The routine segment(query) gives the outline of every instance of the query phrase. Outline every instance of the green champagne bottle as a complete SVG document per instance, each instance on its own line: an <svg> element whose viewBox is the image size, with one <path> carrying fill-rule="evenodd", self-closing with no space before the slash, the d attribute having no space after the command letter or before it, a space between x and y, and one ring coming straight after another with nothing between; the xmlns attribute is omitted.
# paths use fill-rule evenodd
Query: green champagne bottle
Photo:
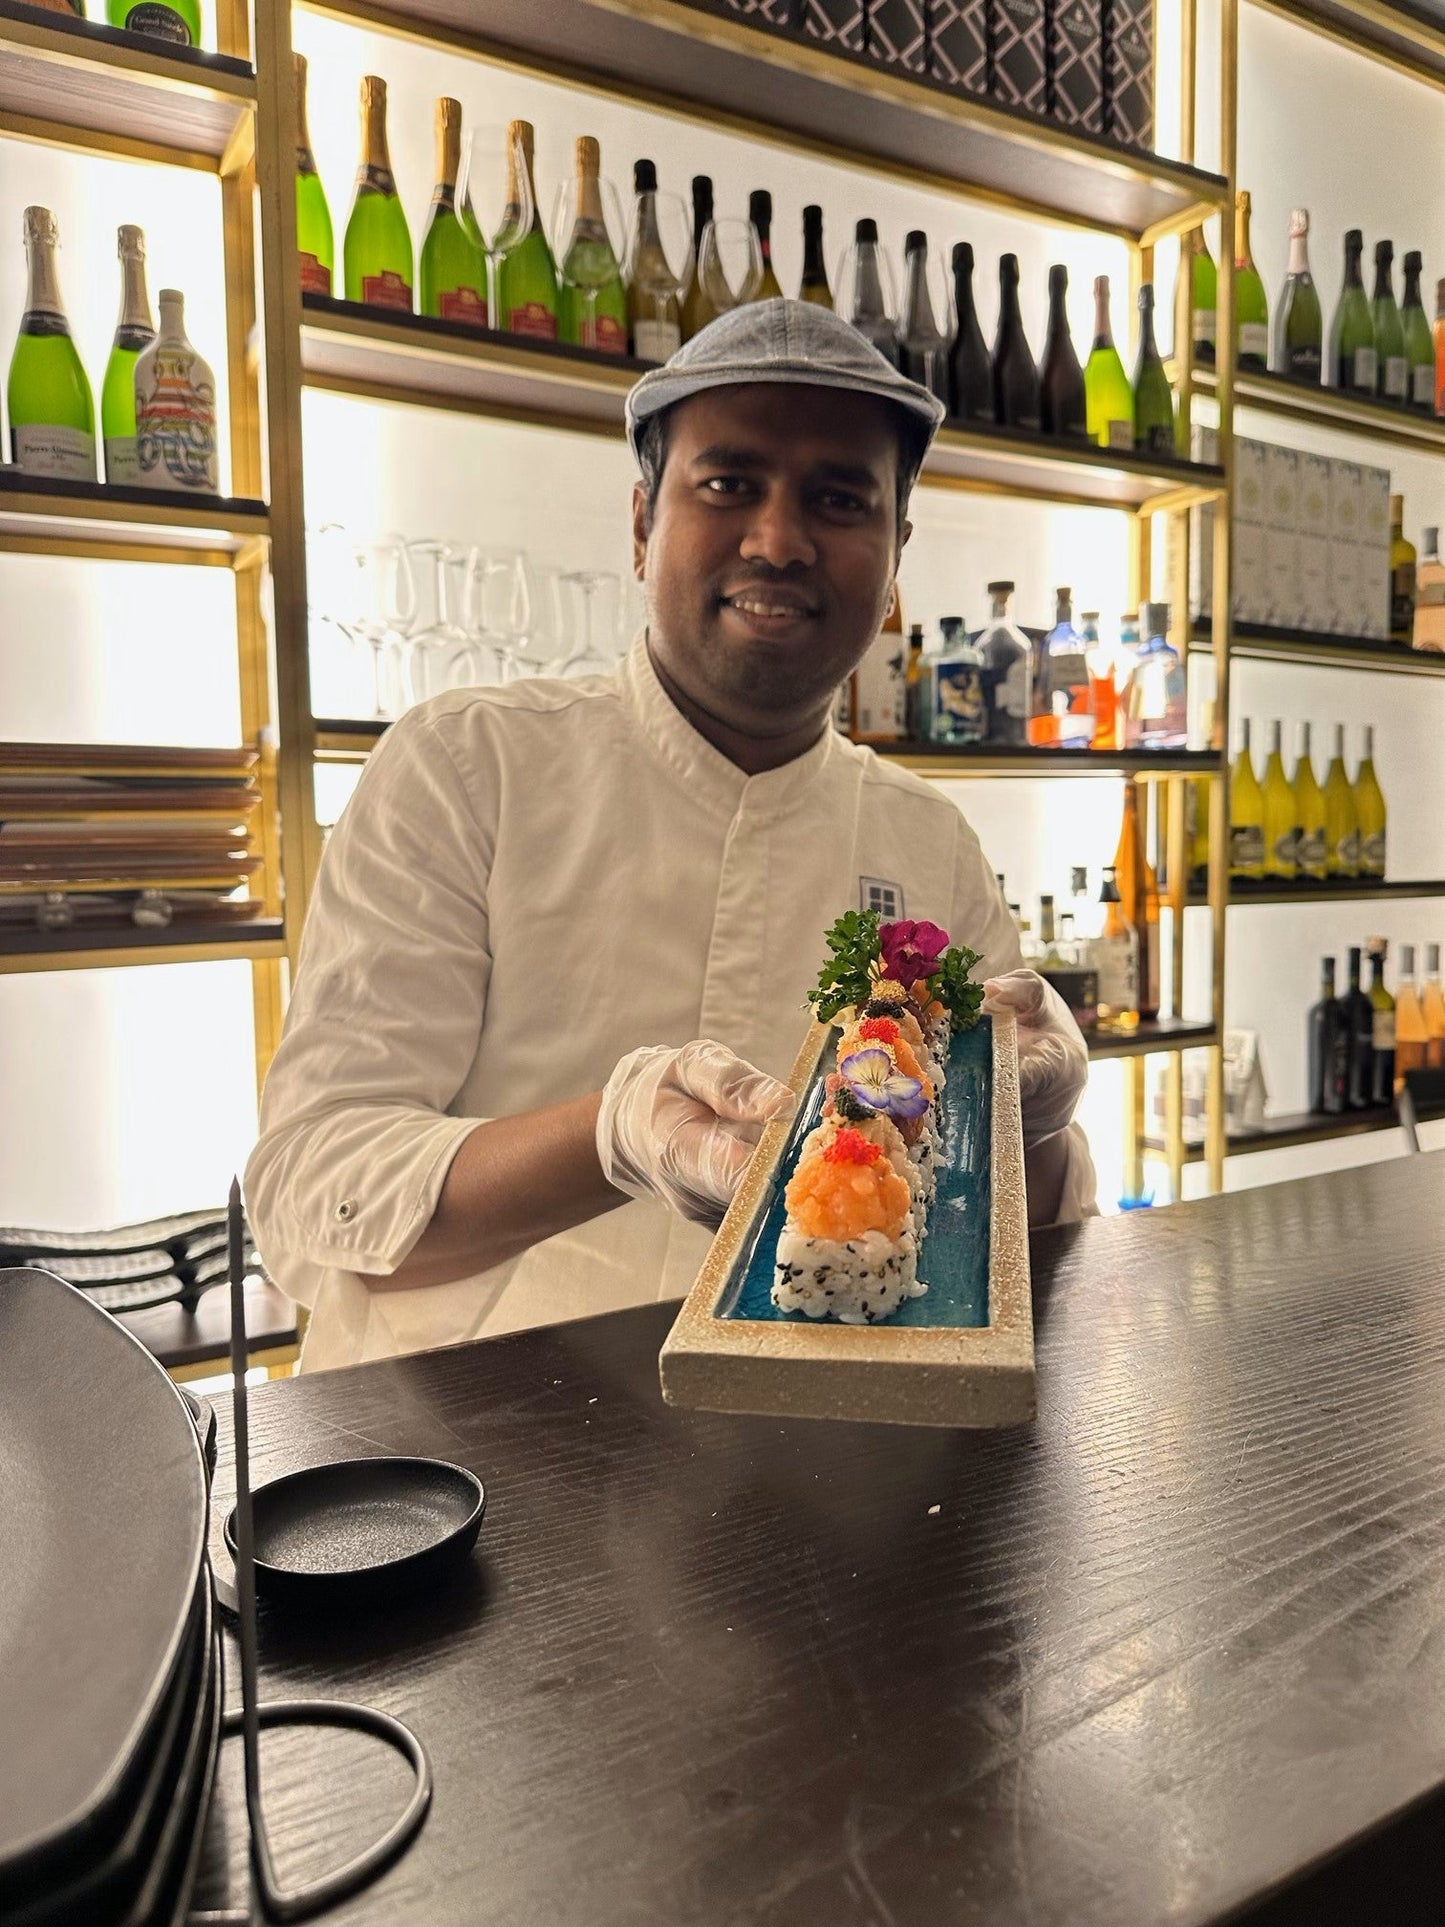
<svg viewBox="0 0 1445 1927"><path fill-rule="evenodd" d="M410 232L390 167L386 130L386 82L369 74L361 82L362 154L343 246L346 300L411 313L413 308L413 258Z"/></svg>
<svg viewBox="0 0 1445 1927"><path fill-rule="evenodd" d="M497 327L537 339L556 340L558 331L558 289L555 262L546 237L533 180L534 130L530 122L518 120L509 123L507 145L509 186L502 224L504 232L519 225L523 184L532 214L529 233L503 256L497 267ZM525 184L514 178L519 162L525 171Z"/></svg>
<svg viewBox="0 0 1445 1927"><path fill-rule="evenodd" d="M174 45L200 47L201 42L201 20L199 0L138 0L107 0L106 17L111 26Z"/></svg>
<svg viewBox="0 0 1445 1927"><path fill-rule="evenodd" d="M12 441L12 459L22 473L46 479L96 481L95 424L92 391L71 336L60 294L55 256L59 232L52 212L33 205L24 211L24 233L28 267L27 299L8 376L7 399Z"/></svg>
<svg viewBox="0 0 1445 1927"><path fill-rule="evenodd" d="M1393 291L1393 242L1382 239L1375 248L1375 283L1371 308L1375 337L1377 398L1404 405L1409 399L1409 364L1405 349L1404 329Z"/></svg>
<svg viewBox="0 0 1445 1927"><path fill-rule="evenodd" d="M296 158L296 220L301 292L331 296L334 262L334 237L329 209L310 146L306 106L307 60L297 52L294 59L297 106Z"/></svg>
<svg viewBox="0 0 1445 1927"><path fill-rule="evenodd" d="M122 294L120 312L102 387L102 426L105 480L112 484L134 484L140 481L136 447L135 366L141 352L155 337L146 288L144 236L140 227L125 225L118 229L118 252L122 273Z"/></svg>
<svg viewBox="0 0 1445 1927"><path fill-rule="evenodd" d="M1249 235L1251 201L1248 191L1239 191L1236 196L1236 273L1235 286L1237 365L1242 370L1267 371L1269 343L1267 299L1262 278L1253 263Z"/></svg>
<svg viewBox="0 0 1445 1927"><path fill-rule="evenodd" d="M441 97L435 103L436 181L419 263L420 311L423 315L486 327L488 319L486 257L460 218L456 206L456 182L460 159L462 105L451 97Z"/></svg>
<svg viewBox="0 0 1445 1927"><path fill-rule="evenodd" d="M1208 249L1203 229L1199 227L1185 237L1185 246L1192 260L1191 277L1192 332L1194 358L1197 364L1212 367L1216 358L1217 317L1217 269Z"/></svg>
<svg viewBox="0 0 1445 1927"><path fill-rule="evenodd" d="M1330 363L1332 385L1343 392L1372 397L1375 393L1377 361L1374 325L1360 272L1364 237L1360 229L1350 229L1345 236L1345 274L1340 299L1332 323Z"/></svg>
<svg viewBox="0 0 1445 1927"><path fill-rule="evenodd" d="M1094 283L1096 316L1093 344L1085 369L1086 413L1088 438L1103 447L1131 451L1134 446L1135 426L1134 397L1120 357L1113 341L1110 319L1110 285L1108 276L1098 276Z"/></svg>
<svg viewBox="0 0 1445 1927"><path fill-rule="evenodd" d="M1294 381L1318 386L1323 372L1322 311L1308 263L1307 248L1309 217L1305 209L1291 211L1289 230L1290 249L1288 273L1275 323L1274 371Z"/></svg>
<svg viewBox="0 0 1445 1927"><path fill-rule="evenodd" d="M559 339L574 346L586 346L611 355L627 353L627 301L622 276L603 215L600 181L600 145L594 137L582 136L576 142L576 214L562 261L559 300Z"/></svg>
<svg viewBox="0 0 1445 1927"><path fill-rule="evenodd" d="M1134 412L1134 447L1140 452L1156 455L1173 455L1177 451L1172 392L1155 342L1154 329L1154 289L1146 282L1139 291L1140 343L1133 390Z"/></svg>
<svg viewBox="0 0 1445 1927"><path fill-rule="evenodd" d="M1435 360L1432 330L1423 307L1420 290L1423 263L1420 251L1410 251L1403 257L1404 297L1401 311L1407 359L1410 367L1409 400L1412 408L1428 415L1434 415L1434 378Z"/></svg>

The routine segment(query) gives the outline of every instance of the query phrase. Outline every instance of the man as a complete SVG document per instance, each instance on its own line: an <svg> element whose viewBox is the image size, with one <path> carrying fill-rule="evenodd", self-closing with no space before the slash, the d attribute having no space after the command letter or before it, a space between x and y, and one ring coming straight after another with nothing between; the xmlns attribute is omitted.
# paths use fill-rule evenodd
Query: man
<svg viewBox="0 0 1445 1927"><path fill-rule="evenodd" d="M260 1251L281 1286L314 1308L303 1361L308 1368L344 1364L686 1293L765 1119L792 1107L783 1079L801 1042L826 928L850 906L939 923L982 954L995 1005L1018 1010L1030 1217L1040 1223L1091 1208L1094 1174L1072 1115L1088 1071L1083 1042L1060 1000L1020 964L1017 933L975 836L944 796L837 735L830 722L835 689L876 635L893 596L910 488L942 411L830 311L779 299L726 314L631 391L627 427L643 473L633 500L635 564L646 591L649 625L616 675L454 692L414 708L382 740L328 845L307 923L295 995L263 1098L261 1135L245 1178Z"/></svg>

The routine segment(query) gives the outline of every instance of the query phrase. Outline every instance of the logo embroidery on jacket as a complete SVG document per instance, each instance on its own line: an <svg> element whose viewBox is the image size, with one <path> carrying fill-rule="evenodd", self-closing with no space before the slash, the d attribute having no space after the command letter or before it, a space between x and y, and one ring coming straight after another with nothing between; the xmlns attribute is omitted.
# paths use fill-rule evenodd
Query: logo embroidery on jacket
<svg viewBox="0 0 1445 1927"><path fill-rule="evenodd" d="M869 877L859 877L859 908L863 911L875 910L882 921L896 921L904 917L904 902L902 888L896 883Z"/></svg>

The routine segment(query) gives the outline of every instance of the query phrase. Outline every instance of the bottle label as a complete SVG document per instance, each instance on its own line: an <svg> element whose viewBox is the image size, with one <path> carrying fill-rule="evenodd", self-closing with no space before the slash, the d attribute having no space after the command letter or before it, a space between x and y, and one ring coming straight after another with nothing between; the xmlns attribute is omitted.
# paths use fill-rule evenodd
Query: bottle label
<svg viewBox="0 0 1445 1927"><path fill-rule="evenodd" d="M1216 311L1211 309L1194 308L1192 318L1192 336L1195 347L1206 346L1213 346L1216 333Z"/></svg>
<svg viewBox="0 0 1445 1927"><path fill-rule="evenodd" d="M1238 329L1238 351L1241 357L1249 356L1264 360L1268 357L1268 329L1266 324L1240 322Z"/></svg>
<svg viewBox="0 0 1445 1927"><path fill-rule="evenodd" d="M1137 1008L1138 994L1137 952L1134 941L1129 936L1102 937L1094 943L1098 977L1098 1001L1116 1011Z"/></svg>
<svg viewBox="0 0 1445 1927"><path fill-rule="evenodd" d="M1296 865L1306 875L1324 876L1327 851L1325 831L1322 827L1312 830L1300 830L1297 835L1296 846Z"/></svg>
<svg viewBox="0 0 1445 1927"><path fill-rule="evenodd" d="M1124 420L1110 420L1107 429L1107 446L1113 450L1132 451L1134 447L1134 432L1132 423Z"/></svg>
<svg viewBox="0 0 1445 1927"><path fill-rule="evenodd" d="M1322 352L1318 345L1288 347L1286 371L1291 379L1317 385L1320 380L1322 369Z"/></svg>
<svg viewBox="0 0 1445 1927"><path fill-rule="evenodd" d="M987 733L987 709L981 672L976 664L943 661L933 666L934 696L931 736L935 742L959 744L984 741Z"/></svg>
<svg viewBox="0 0 1445 1927"><path fill-rule="evenodd" d="M676 323L664 320L639 320L634 325L634 352L638 358L661 363L669 359L681 344L680 326Z"/></svg>
<svg viewBox="0 0 1445 1927"><path fill-rule="evenodd" d="M462 322L485 328L488 318L487 303L475 289L467 287L458 288L441 292L438 299L439 315L444 320Z"/></svg>
<svg viewBox="0 0 1445 1927"><path fill-rule="evenodd" d="M1171 456L1176 453L1174 428L1172 422L1168 424L1158 423L1148 426L1141 436L1135 435L1135 445L1140 451L1150 455Z"/></svg>
<svg viewBox="0 0 1445 1927"><path fill-rule="evenodd" d="M507 331L540 339L553 340L557 339L557 317L545 304L538 302L529 302L508 309L505 324Z"/></svg>
<svg viewBox="0 0 1445 1927"><path fill-rule="evenodd" d="M380 275L364 276L362 280L362 303L409 313L413 310L412 287L394 271L386 270Z"/></svg>
<svg viewBox="0 0 1445 1927"><path fill-rule="evenodd" d="M106 437L104 444L105 477L108 484L137 485L140 479L136 440L134 436L122 437Z"/></svg>
<svg viewBox="0 0 1445 1927"><path fill-rule="evenodd" d="M597 314L592 325L593 340L591 344L599 352L606 354L626 355L627 341L625 328L617 319L609 315Z"/></svg>
<svg viewBox="0 0 1445 1927"><path fill-rule="evenodd" d="M1377 357L1375 348L1358 348L1353 352L1351 385L1354 389L1373 392L1377 378Z"/></svg>
<svg viewBox="0 0 1445 1927"><path fill-rule="evenodd" d="M1392 1052L1395 1047L1396 1018L1394 1008L1388 1009L1375 1009L1372 1028L1372 1040L1373 1048L1377 1053Z"/></svg>
<svg viewBox="0 0 1445 1927"><path fill-rule="evenodd" d="M1016 658L1004 676L995 684L994 705L996 713L1014 719L1020 724L1026 723L1029 706L1029 661L1027 656L1021 655Z"/></svg>
<svg viewBox="0 0 1445 1927"><path fill-rule="evenodd" d="M1297 867L1299 840L1297 831L1292 829L1276 838L1273 845L1272 855L1275 863L1291 872Z"/></svg>
<svg viewBox="0 0 1445 1927"><path fill-rule="evenodd" d="M1354 875L1358 872L1360 856L1360 840L1358 834L1352 831L1341 837L1335 847L1336 871Z"/></svg>
<svg viewBox="0 0 1445 1927"><path fill-rule="evenodd" d="M64 425L36 424L13 424L15 461L21 473L52 479L92 481L96 479L95 444L93 435Z"/></svg>
<svg viewBox="0 0 1445 1927"><path fill-rule="evenodd" d="M1409 391L1409 362L1404 356L1390 356L1385 358L1384 371L1384 393L1388 398L1402 401L1407 398Z"/></svg>
<svg viewBox="0 0 1445 1927"><path fill-rule="evenodd" d="M1412 402L1418 407L1430 409L1434 406L1434 369L1432 364L1421 364L1412 369Z"/></svg>
<svg viewBox="0 0 1445 1927"><path fill-rule="evenodd" d="M154 0L142 0L142 4L133 7L125 17L125 29L177 45L192 45L190 31L184 19L172 9Z"/></svg>
<svg viewBox="0 0 1445 1927"><path fill-rule="evenodd" d="M148 373L139 364L136 397L138 478L143 486L213 493L219 490L218 460L214 386L207 367L186 343L157 344Z"/></svg>
<svg viewBox="0 0 1445 1927"><path fill-rule="evenodd" d="M1264 837L1262 825L1232 825L1230 831L1230 855L1231 867L1238 871L1262 869L1264 858Z"/></svg>
<svg viewBox="0 0 1445 1927"><path fill-rule="evenodd" d="M300 252L298 256L300 285L303 295L307 293L330 296L332 291L331 271L321 263L314 254Z"/></svg>
<svg viewBox="0 0 1445 1927"><path fill-rule="evenodd" d="M1358 847L1358 857L1360 868L1365 875L1384 877L1386 861L1386 833L1383 829L1361 838Z"/></svg>

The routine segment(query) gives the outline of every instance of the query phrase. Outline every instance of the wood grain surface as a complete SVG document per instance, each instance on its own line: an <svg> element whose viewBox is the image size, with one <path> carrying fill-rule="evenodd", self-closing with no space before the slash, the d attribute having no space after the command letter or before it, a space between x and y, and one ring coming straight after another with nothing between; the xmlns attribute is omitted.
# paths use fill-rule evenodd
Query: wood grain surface
<svg viewBox="0 0 1445 1927"><path fill-rule="evenodd" d="M675 1308L664 1305L403 1360L259 1387L251 1398L254 1480L323 1458L392 1451L434 1454L471 1466L489 1486L489 1511L474 1564L432 1597L348 1621L262 1616L264 1692L356 1696L407 1719L432 1751L437 1801L417 1845L378 1885L329 1918L399 1927L754 1927L1132 1927L1132 1923L1439 1921L1445 1906L1445 1153L1035 1235L1032 1243L1040 1416L1032 1427L979 1435L694 1414L662 1405L655 1361ZM288 1879L333 1863L397 1811L401 1773L348 1737L316 1733L267 1746L267 1812ZM200 1904L239 1895L245 1841L234 1759L227 1762ZM230 1502L229 1424L225 1411L214 1532Z"/></svg>

